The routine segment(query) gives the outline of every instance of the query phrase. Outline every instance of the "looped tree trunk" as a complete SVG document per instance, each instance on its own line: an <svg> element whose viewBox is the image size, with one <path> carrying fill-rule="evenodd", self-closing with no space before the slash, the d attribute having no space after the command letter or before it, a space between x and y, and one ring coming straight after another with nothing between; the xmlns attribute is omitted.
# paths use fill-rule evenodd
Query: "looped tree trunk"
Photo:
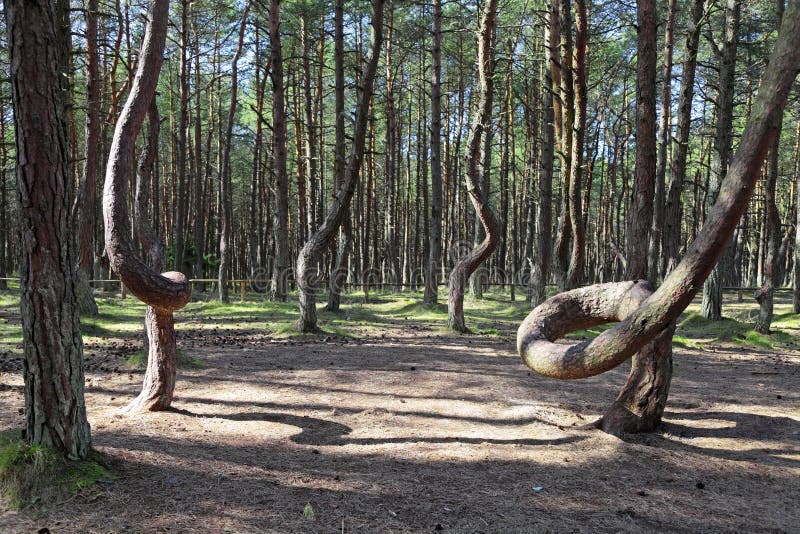
<svg viewBox="0 0 800 534"><path fill-rule="evenodd" d="M522 324L518 333L518 351L529 366L548 375L563 378L580 378L606 371L649 345L656 351L661 350L663 341L672 336L674 322L692 300L715 265L732 235L751 197L768 149L777 135L789 92L800 69L800 48L795 44L800 31L800 2L791 2L787 7L776 44L764 74L741 140L716 200L695 240L690 245L681 261L653 294L645 298L630 292L634 287L617 286L617 291L600 290L595 286L557 295L532 312ZM620 321L618 325L602 333L593 340L572 346L554 345L552 340L576 328L600 324L616 319ZM634 388L619 395L620 408L631 408L645 393ZM604 420L603 427L620 428L617 416L625 411L612 410ZM651 402L642 412L644 416L659 409L659 402ZM660 361L640 370L649 374ZM633 428L637 427L635 418L623 417ZM633 375L627 384L635 384L640 381ZM639 299L635 309L625 311Z"/></svg>
<svg viewBox="0 0 800 534"><path fill-rule="evenodd" d="M111 267L133 294L148 305L146 320L149 342L148 365L142 393L127 409L135 411L155 411L169 408L174 390L177 352L174 331L173 312L187 305L192 291L186 275L178 272L159 273L145 262L131 239L127 202L129 177L132 173L136 138L153 99L163 58L167 28L169 0L154 0L149 4L146 28L141 50L139 64L126 102L118 118L111 146L104 186L103 205L106 250Z"/></svg>

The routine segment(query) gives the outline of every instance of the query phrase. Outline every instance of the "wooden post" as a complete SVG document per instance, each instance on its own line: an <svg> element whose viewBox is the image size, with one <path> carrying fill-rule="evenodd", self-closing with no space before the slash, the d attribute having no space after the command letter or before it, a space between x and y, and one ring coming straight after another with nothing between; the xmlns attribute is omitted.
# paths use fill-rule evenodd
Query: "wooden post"
<svg viewBox="0 0 800 534"><path fill-rule="evenodd" d="M247 284L246 280L242 280L241 279L240 284L241 302L245 302L246 300L246 284Z"/></svg>

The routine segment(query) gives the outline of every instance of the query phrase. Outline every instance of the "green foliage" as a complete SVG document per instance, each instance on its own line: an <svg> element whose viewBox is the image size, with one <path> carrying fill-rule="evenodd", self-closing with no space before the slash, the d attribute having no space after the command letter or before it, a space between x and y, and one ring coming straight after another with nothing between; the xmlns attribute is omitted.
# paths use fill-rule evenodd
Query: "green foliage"
<svg viewBox="0 0 800 534"><path fill-rule="evenodd" d="M23 440L19 431L11 431L0 434L0 499L8 509L19 509L34 505L45 506L52 502L65 496L91 486L101 479L110 480L115 477L100 463L102 459L96 453L88 460L73 462L64 460L53 450L40 445L32 445Z"/></svg>

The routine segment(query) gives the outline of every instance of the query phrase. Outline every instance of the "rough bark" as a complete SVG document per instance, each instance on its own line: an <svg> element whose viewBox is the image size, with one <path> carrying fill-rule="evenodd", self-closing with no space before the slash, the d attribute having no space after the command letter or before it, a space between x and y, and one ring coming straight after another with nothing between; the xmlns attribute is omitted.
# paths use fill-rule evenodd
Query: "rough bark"
<svg viewBox="0 0 800 534"><path fill-rule="evenodd" d="M741 0L725 0L725 37L720 56L720 62L716 110L715 136L711 154L711 171L707 193L707 204L709 208L719 192L720 184L724 176L732 145L735 71ZM713 270L704 284L702 295L701 312L705 318L716 321L722 319L722 275L726 268L720 265Z"/></svg>
<svg viewBox="0 0 800 534"><path fill-rule="evenodd" d="M776 189L779 170L779 154L780 132L776 137L771 150L768 170L764 188L764 200L766 216L765 225L766 256L764 261L762 286L755 293L754 297L759 305L759 315L753 329L762 334L769 334L773 317L774 303L774 290L778 282L777 275L779 256L779 249L781 244L780 227L780 218L776 202Z"/></svg>
<svg viewBox="0 0 800 534"><path fill-rule="evenodd" d="M127 203L129 177L132 173L136 138L154 97L165 45L169 6L168 0L154 0L149 6L138 66L129 95L116 123L107 166L103 196L103 210L105 226L105 245L111 267L130 291L154 310L155 322L149 310L147 319L150 343L145 387L139 397L127 407L133 411L155 411L169 408L175 381L174 359L169 358L177 352L174 331L171 326L173 311L183 307L189 300L191 287L185 275L175 271L160 274L145 262L132 242Z"/></svg>
<svg viewBox="0 0 800 534"><path fill-rule="evenodd" d="M25 438L29 443L54 448L71 460L86 458L91 445L84 401L83 353L77 305L76 288L73 276L75 253L69 227L69 195L68 152L65 96L57 36L64 29L58 27L53 2L45 0L10 0L5 3L6 26L9 40L12 94L14 106L17 160L16 167L21 237L20 285L24 360L23 367L26 423Z"/></svg>
<svg viewBox="0 0 800 534"><path fill-rule="evenodd" d="M794 253L793 284L793 313L800 313L800 120L797 127L796 138L795 173L795 220Z"/></svg>
<svg viewBox="0 0 800 534"><path fill-rule="evenodd" d="M494 251L500 239L499 225L488 201L488 192L482 191L480 180L482 148L482 139L491 124L491 111L488 92L493 65L491 49L494 41L496 28L497 0L487 0L482 13L477 56L478 84L474 112L471 120L467 143L465 183L470 200L482 223L485 233L483 241L456 264L449 277L448 314L448 324L451 329L460 332L468 332L464 319L463 302L465 285L470 276ZM488 172L485 167L482 172Z"/></svg>
<svg viewBox="0 0 800 534"><path fill-rule="evenodd" d="M652 342L667 329L687 307L718 260L734 231L753 193L754 185L766 155L780 128L780 120L790 90L800 68L800 47L796 47L796 37L800 32L800 2L793 2L787 7L775 47L765 71L739 146L732 160L716 201L710 210L703 226L681 261L657 290L615 326L590 341L570 346L551 347L548 337L563 333L569 320L549 321L549 314L542 314L535 309L523 323L518 333L518 349L526 364L535 370L542 369L550 376L559 375L569 378L592 375L624 360ZM543 330L542 323L552 325L550 332ZM550 301L568 298L557 296ZM561 310L557 309L551 312L554 316Z"/></svg>
<svg viewBox="0 0 800 534"><path fill-rule="evenodd" d="M587 64L589 30L586 4L584 0L575 0L576 24L574 68L574 93L575 99L574 130L570 161L569 207L572 236L572 244L569 265L567 273L567 286L571 288L580 285L583 274L585 250L585 227L582 213L583 159L585 139L587 95Z"/></svg>
<svg viewBox="0 0 800 534"><path fill-rule="evenodd" d="M369 103L372 96L374 80L378 65L383 37L383 0L372 0L371 42L361 83L361 93L358 99L352 146L345 170L342 186L337 191L329 211L321 226L309 238L298 254L296 273L299 297L300 317L298 329L305 332L313 332L318 330L317 324L315 287L318 274L316 268L322 253L329 245L347 212L357 185L366 144Z"/></svg>
<svg viewBox="0 0 800 534"><path fill-rule="evenodd" d="M187 135L189 116L188 108L189 100L189 44L188 37L189 29L188 20L189 0L181 0L180 15L180 47L179 98L179 118L177 156L177 195L175 202L174 237L173 241L174 251L174 270L179 271L183 269L185 246L185 229L188 201L186 192L187 186Z"/></svg>
<svg viewBox="0 0 800 534"><path fill-rule="evenodd" d="M433 0L433 32L431 78L431 121L430 136L431 193L430 234L423 302L427 304L436 304L438 300L438 287L442 249L442 176L441 153L441 77L442 73L441 56L441 37L442 9L441 0Z"/></svg>

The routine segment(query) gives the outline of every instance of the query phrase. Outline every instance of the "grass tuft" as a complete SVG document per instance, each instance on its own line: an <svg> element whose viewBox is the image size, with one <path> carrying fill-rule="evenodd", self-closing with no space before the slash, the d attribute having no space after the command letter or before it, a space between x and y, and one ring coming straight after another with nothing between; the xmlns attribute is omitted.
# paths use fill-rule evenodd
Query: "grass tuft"
<svg viewBox="0 0 800 534"><path fill-rule="evenodd" d="M0 500L8 509L16 510L32 506L44 507L68 495L91 486L101 479L111 480L115 477L101 464L99 455L94 454L87 460L74 462L64 460L54 451L41 445L32 445L23 440L20 431L11 431L0 434Z"/></svg>

